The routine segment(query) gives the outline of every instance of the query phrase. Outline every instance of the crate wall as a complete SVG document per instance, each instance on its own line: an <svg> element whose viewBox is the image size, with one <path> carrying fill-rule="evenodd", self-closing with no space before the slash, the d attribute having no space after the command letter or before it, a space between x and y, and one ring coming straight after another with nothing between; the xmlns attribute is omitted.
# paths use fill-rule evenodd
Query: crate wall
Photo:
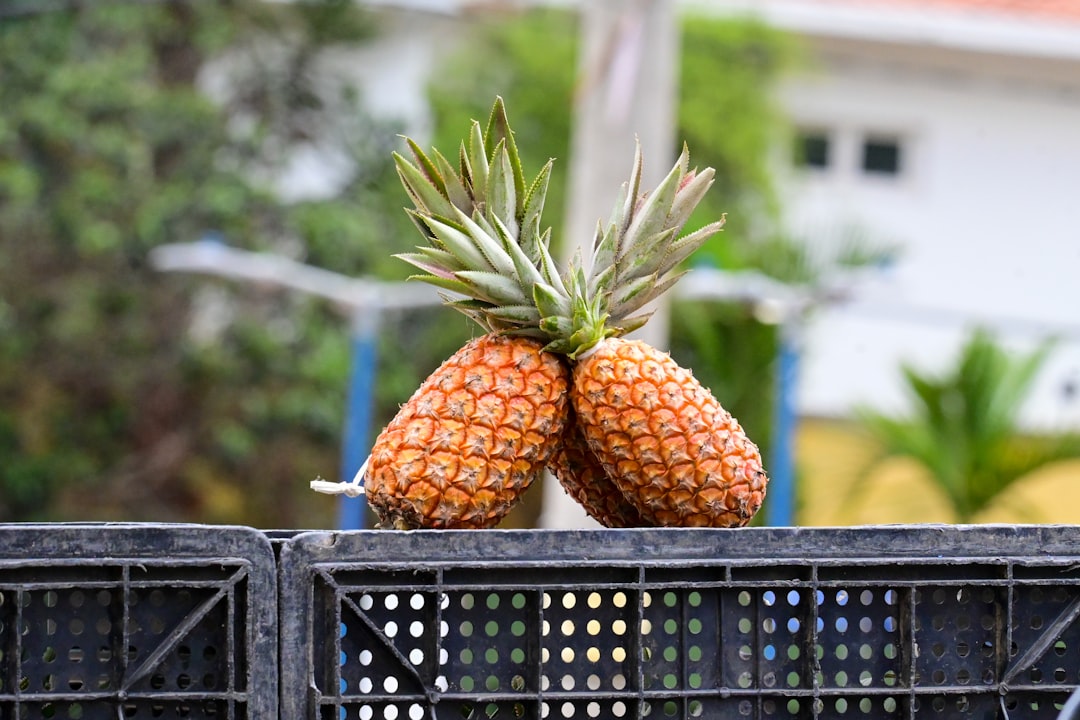
<svg viewBox="0 0 1080 720"><path fill-rule="evenodd" d="M917 718L1055 718L1080 680L1080 536L1075 527L915 527L911 528L575 531L309 533L296 536L281 550L282 716L331 719L524 718Z"/></svg>
<svg viewBox="0 0 1080 720"><path fill-rule="evenodd" d="M270 544L263 534L247 528L147 525L0 525L0 719L57 718L96 720L127 718L275 718L278 706L276 591L275 564Z"/></svg>

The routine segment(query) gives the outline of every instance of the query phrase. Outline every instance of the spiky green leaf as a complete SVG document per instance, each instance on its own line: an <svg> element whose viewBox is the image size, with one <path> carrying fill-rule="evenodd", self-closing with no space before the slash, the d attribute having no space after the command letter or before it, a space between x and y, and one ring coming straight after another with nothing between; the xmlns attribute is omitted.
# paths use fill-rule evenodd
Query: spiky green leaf
<svg viewBox="0 0 1080 720"><path fill-rule="evenodd" d="M489 224L485 223L486 227L483 227L463 212L457 211L456 218L461 225L467 237L471 239L474 245L484 256L489 267L496 272L508 276L514 273L514 265L511 258L504 248L502 243L494 237L490 231L495 229ZM474 269L481 269L481 266L475 266Z"/></svg>
<svg viewBox="0 0 1080 720"><path fill-rule="evenodd" d="M495 306L490 302L474 298L468 297L466 298L449 300L446 304L456 309L472 311L487 312Z"/></svg>
<svg viewBox="0 0 1080 720"><path fill-rule="evenodd" d="M497 96L490 115L485 136L487 147L492 147L500 141L504 141L513 180L515 202L514 217L521 216L524 207L525 185L521 162L513 132L510 126L502 96Z"/></svg>
<svg viewBox="0 0 1080 720"><path fill-rule="evenodd" d="M460 312L477 324L487 333L496 332L502 330L495 323L491 321L484 311L471 309L467 307L460 307L451 301L446 301L447 306Z"/></svg>
<svg viewBox="0 0 1080 720"><path fill-rule="evenodd" d="M510 305L493 307L487 310L488 314L501 321L508 322L519 325L538 325L542 316L535 306L531 305Z"/></svg>
<svg viewBox="0 0 1080 720"><path fill-rule="evenodd" d="M655 274L661 270L675 234L676 228L669 228L640 241L636 251L622 262L619 269L620 284L626 281Z"/></svg>
<svg viewBox="0 0 1080 720"><path fill-rule="evenodd" d="M625 319L619 322L618 326L612 328L613 335L622 336L632 332L644 326L652 316L654 314L650 312L645 314Z"/></svg>
<svg viewBox="0 0 1080 720"><path fill-rule="evenodd" d="M658 281L655 274L637 278L624 284L613 290L610 305L610 310L613 316L618 320L626 316L655 296L651 291ZM640 300L640 304L634 305L635 300Z"/></svg>
<svg viewBox="0 0 1080 720"><path fill-rule="evenodd" d="M567 297L569 294L560 274L558 265L550 253L549 247L550 243L550 228L548 228L541 237L541 241L538 246L540 253L540 260L539 265L541 273L547 282L560 294Z"/></svg>
<svg viewBox="0 0 1080 720"><path fill-rule="evenodd" d="M682 271L657 281L652 291L644 294L640 294L624 302L620 308L619 314L624 316L629 314L635 312L650 301L661 296L671 288L688 271ZM626 321L619 317L619 323L625 323Z"/></svg>
<svg viewBox="0 0 1080 720"><path fill-rule="evenodd" d="M474 239L465 232L435 218L421 216L425 223L440 242L443 248L459 259L465 268L481 270L495 270L495 267L485 253L481 251Z"/></svg>
<svg viewBox="0 0 1080 720"><path fill-rule="evenodd" d="M725 223L722 219L674 241L670 246L661 266L669 269L677 266L692 255L702 245L705 240L720 231Z"/></svg>
<svg viewBox="0 0 1080 720"><path fill-rule="evenodd" d="M468 153L468 161L471 174L473 194L474 198L487 198L487 193L489 170L489 162L487 157L481 128L479 122L473 121L469 138Z"/></svg>
<svg viewBox="0 0 1080 720"><path fill-rule="evenodd" d="M569 338L569 344L574 350L568 355L573 359L582 353L589 350L602 340L609 335L603 323L601 323L597 326L582 327L576 330Z"/></svg>
<svg viewBox="0 0 1080 720"><path fill-rule="evenodd" d="M417 167L424 175L431 184L445 197L447 194L445 180L436 166L415 141L407 137L405 139L416 161Z"/></svg>
<svg viewBox="0 0 1080 720"><path fill-rule="evenodd" d="M488 215L502 221L505 226L511 229L511 233L516 239L518 232L517 209L517 200L510 159L503 142L501 140L491 163L491 170L486 201L486 210Z"/></svg>
<svg viewBox="0 0 1080 720"><path fill-rule="evenodd" d="M499 239L497 231L494 224L489 220L487 216L478 209L468 217L484 232L493 238ZM462 226L463 231L466 228Z"/></svg>
<svg viewBox="0 0 1080 720"><path fill-rule="evenodd" d="M676 228L679 233L692 213L713 183L715 172L714 168L708 168L696 174L677 192L667 219L667 226Z"/></svg>
<svg viewBox="0 0 1080 720"><path fill-rule="evenodd" d="M543 282L538 282L533 285L532 292L532 300L542 316L559 316L567 318L572 317L572 307L569 299L565 293L561 293L550 285Z"/></svg>
<svg viewBox="0 0 1080 720"><path fill-rule="evenodd" d="M521 247L509 234L508 229L502 226L501 222L496 222L496 228L502 242L514 265L514 275L523 288L531 287L535 283L544 282L544 278L536 263L529 258Z"/></svg>
<svg viewBox="0 0 1080 720"><path fill-rule="evenodd" d="M513 305L527 304L530 299L523 292L521 288L513 279L494 272L482 271L461 271L456 273L456 277L465 282L474 289L473 296L500 305Z"/></svg>
<svg viewBox="0 0 1080 720"><path fill-rule="evenodd" d="M430 230L423 221L414 208L403 208L412 223L421 235L431 243L434 239L434 238Z"/></svg>
<svg viewBox="0 0 1080 720"><path fill-rule="evenodd" d="M412 275L407 280L416 280L468 297L473 295L473 291L468 284L455 278L449 278L433 275Z"/></svg>
<svg viewBox="0 0 1080 720"><path fill-rule="evenodd" d="M617 228L621 227L626 216L627 209L626 202L629 191L629 182L624 182L620 187L618 193L613 209L608 221L608 225L612 225Z"/></svg>
<svg viewBox="0 0 1080 720"><path fill-rule="evenodd" d="M680 179L689 173L689 149L687 143L684 141L680 155L676 162L676 166L679 170Z"/></svg>
<svg viewBox="0 0 1080 720"><path fill-rule="evenodd" d="M470 213L474 210L474 202L463 179L457 173L449 161L437 149L433 149L434 162L445 181L445 188L447 196L453 205L465 212Z"/></svg>
<svg viewBox="0 0 1080 720"><path fill-rule="evenodd" d="M641 241L652 237L663 230L680 181L680 167L677 163L668 174L648 197L637 212L626 233L624 240L621 244L616 261L620 261L629 256L639 254L638 246Z"/></svg>
<svg viewBox="0 0 1080 720"><path fill-rule="evenodd" d="M616 223L610 223L606 227L598 222L594 243L594 248L592 256L593 272L602 272L607 268L615 266L615 260L618 249L618 232Z"/></svg>
<svg viewBox="0 0 1080 720"><path fill-rule="evenodd" d="M521 232L516 243L532 264L536 265L540 265L540 221L539 217L535 217L530 221L522 225Z"/></svg>
<svg viewBox="0 0 1080 720"><path fill-rule="evenodd" d="M623 209L618 227L618 237L623 237L628 230L635 214L634 210L640 193L640 188L643 165L643 159L640 142L635 139L635 151L631 175L627 185L626 193L623 199Z"/></svg>
<svg viewBox="0 0 1080 720"><path fill-rule="evenodd" d="M402 156L395 152L393 156L400 180L413 201L417 209L426 213L443 215L451 212L453 206L450 202L427 178L419 169Z"/></svg>
<svg viewBox="0 0 1080 720"><path fill-rule="evenodd" d="M594 296L602 294L610 293L615 282L616 278L616 267L609 265L599 272L590 273L588 289L589 294Z"/></svg>
<svg viewBox="0 0 1080 720"><path fill-rule="evenodd" d="M553 336L561 339L567 343L574 330L573 324L570 318L557 315L541 318L540 323L541 329Z"/></svg>
<svg viewBox="0 0 1080 720"><path fill-rule="evenodd" d="M469 159L465 141L463 140L459 146L459 176L461 177L463 186L467 188L469 193L472 198L476 198L475 186L473 182L471 164Z"/></svg>
<svg viewBox="0 0 1080 720"><path fill-rule="evenodd" d="M406 253L394 254L393 257L404 261L417 268L430 274L447 278L453 278L454 271L462 268L448 266L447 260L452 261L454 265L460 265L453 256L448 253L443 253L444 257L433 259L428 252L418 252L414 253ZM431 248L424 248L423 250L438 252L444 252Z"/></svg>
<svg viewBox="0 0 1080 720"><path fill-rule="evenodd" d="M524 208L522 213L520 243L524 251L534 263L538 261L540 256L537 246L540 240L539 232L540 220L544 207L553 161L549 160L540 171L530 186L524 201Z"/></svg>

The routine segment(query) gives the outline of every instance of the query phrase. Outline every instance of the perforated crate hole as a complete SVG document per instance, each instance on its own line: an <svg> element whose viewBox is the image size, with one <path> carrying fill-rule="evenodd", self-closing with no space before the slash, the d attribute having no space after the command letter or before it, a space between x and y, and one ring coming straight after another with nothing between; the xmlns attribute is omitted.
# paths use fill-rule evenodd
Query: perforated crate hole
<svg viewBox="0 0 1080 720"><path fill-rule="evenodd" d="M919 651L914 663L915 667L914 682L916 686L938 686L991 685L998 682L998 658L1003 649L1005 624L1001 621L1007 609L1007 594L1004 587L987 585L981 587L965 585L931 586L914 588L915 615L913 619L913 635Z"/></svg>
<svg viewBox="0 0 1080 720"><path fill-rule="evenodd" d="M138 586L128 581L125 588L122 568L98 567L95 576L121 578L118 582L97 581L81 586L39 584L35 587L0 592L0 680L18 695L18 701L0 699L0 718L67 718L89 720L123 717L237 718L243 705L213 697L217 695L234 695L244 688L244 675L236 672L244 661L243 639L246 623L239 610L244 600L244 575L214 570L201 587ZM43 699L55 695L85 695L88 699L79 701ZM161 700L124 700L127 695L161 696ZM15 627L20 628L18 656L12 654ZM190 694L190 700L175 699Z"/></svg>
<svg viewBox="0 0 1080 720"><path fill-rule="evenodd" d="M595 718L616 719L641 717L637 702L627 699L596 698L596 699L577 698L573 699L542 701L538 706L538 715L528 714L524 717L536 717L548 720L572 719L579 720L591 720Z"/></svg>
<svg viewBox="0 0 1080 720"><path fill-rule="evenodd" d="M729 589L723 591L716 613L722 618L721 637L711 638L704 648L721 647L723 660L722 685L743 690L789 690L810 687L813 682L811 658L807 651L814 610L812 589L806 586ZM690 651L696 645L691 640Z"/></svg>
<svg viewBox="0 0 1080 720"><path fill-rule="evenodd" d="M426 677L435 666L438 626L435 622L437 599L432 593L375 590L345 595L342 601L340 632L341 643L340 664L340 692L345 695L390 696L423 693L422 675Z"/></svg>
<svg viewBox="0 0 1080 720"><path fill-rule="evenodd" d="M235 705L230 712L227 701L204 700L200 701L177 702L173 701L142 701L124 704L122 708L123 718L212 718L216 720L233 716L243 716L244 710L243 705Z"/></svg>
<svg viewBox="0 0 1080 720"><path fill-rule="evenodd" d="M346 705L338 712L330 708L326 708L322 716L328 720L332 719L348 718L355 720L426 720L430 715L424 705L416 702L384 702L382 703L363 703ZM471 718L487 718L486 714L478 714L474 706L470 705L462 708L455 716L464 720ZM514 717L505 714L498 717Z"/></svg>
<svg viewBox="0 0 1080 720"><path fill-rule="evenodd" d="M1034 691L1008 693L1002 700L1001 704L1010 717L1032 718L1034 720L1057 720L1068 698L1068 693L1041 693Z"/></svg>
<svg viewBox="0 0 1080 720"><path fill-rule="evenodd" d="M1019 660L1027 650L1049 635L1051 640L1046 649L1039 657L1033 658L1015 679L1015 683L1027 685L1075 685L1080 682L1080 624L1068 621L1080 614L1080 586L1019 585L1014 592L1015 598L1011 624L1012 631L1009 657L1015 661Z"/></svg>
<svg viewBox="0 0 1080 720"><path fill-rule="evenodd" d="M442 638L441 673L450 689L468 693L515 693L536 692L539 682L539 657L536 651L536 621L540 600L535 590L496 589L449 590L442 598Z"/></svg>
<svg viewBox="0 0 1080 720"><path fill-rule="evenodd" d="M19 606L22 625L19 691L27 693L56 693L89 692L113 689L116 685L114 654L114 624L124 611L116 589L94 589L50 589L19 592L14 595Z"/></svg>
<svg viewBox="0 0 1080 720"><path fill-rule="evenodd" d="M26 703L20 705L17 713L10 716L19 720L116 720L120 718L152 719L157 718L167 719L188 718L193 720L206 719L220 720L224 718L245 716L243 705L235 705L231 715L226 702L205 700L184 702L170 701L143 701L122 703L118 705L109 705L98 702L60 702ZM1 713L0 717L10 717Z"/></svg>
<svg viewBox="0 0 1080 720"><path fill-rule="evenodd" d="M683 587L657 587L645 591L642 596L643 616L640 632L642 652L643 690L699 690L716 686L720 672L717 651L720 630L718 620L718 593L713 587L689 590Z"/></svg>
<svg viewBox="0 0 1080 720"><path fill-rule="evenodd" d="M817 683L823 687L849 688L897 687L901 676L903 639L900 633L901 599L907 597L906 593L894 588L856 585L829 585L812 592L816 608L814 651L818 665Z"/></svg>
<svg viewBox="0 0 1080 720"><path fill-rule="evenodd" d="M622 692L627 690L633 675L634 661L632 640L637 634L637 595L622 589L569 589L548 591L541 594L540 649L541 676L540 689L545 692ZM526 616L518 618L526 627L539 621L538 614L533 621Z"/></svg>

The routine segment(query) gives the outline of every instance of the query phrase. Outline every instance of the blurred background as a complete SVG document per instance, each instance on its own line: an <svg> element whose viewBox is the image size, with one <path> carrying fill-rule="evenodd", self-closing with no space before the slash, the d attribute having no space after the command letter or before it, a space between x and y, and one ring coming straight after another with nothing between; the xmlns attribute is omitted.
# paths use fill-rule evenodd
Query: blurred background
<svg viewBox="0 0 1080 720"><path fill-rule="evenodd" d="M403 133L452 155L472 118L484 120L496 94L505 97L527 176L557 158L545 216L564 255L588 237L629 172L635 134L645 145L647 175L666 172L684 141L695 165L717 167L717 181L691 224L728 216L727 228L691 259L694 268L647 331L708 386L761 446L773 482L760 523L814 525L896 522L1080 522L1080 60L1080 0L593 0L589 2L484 0L3 0L0 4L0 521L117 520L241 523L269 529L359 525L358 506L309 491L310 479L351 479L373 437L428 373L476 332L463 316L438 306L391 254L410 250L420 239L408 220L390 152L404 150ZM544 481L508 519L506 526L576 527L590 524L553 481Z"/></svg>

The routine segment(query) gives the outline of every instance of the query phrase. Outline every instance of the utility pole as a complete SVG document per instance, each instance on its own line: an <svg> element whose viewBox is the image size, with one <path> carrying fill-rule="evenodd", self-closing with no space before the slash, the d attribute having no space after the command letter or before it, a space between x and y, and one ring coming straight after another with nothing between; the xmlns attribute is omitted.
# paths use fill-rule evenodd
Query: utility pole
<svg viewBox="0 0 1080 720"><path fill-rule="evenodd" d="M675 159L675 110L677 102L678 28L673 0L591 0L581 3L581 58L574 106L564 255L568 258L593 241L598 221L609 219L621 185L629 179L636 139L641 142L644 164L642 184L653 187L666 175ZM545 527L577 527L593 524L550 476L544 484L544 509L540 523ZM666 307L661 301L648 325L634 334L658 347L667 346L668 330Z"/></svg>

